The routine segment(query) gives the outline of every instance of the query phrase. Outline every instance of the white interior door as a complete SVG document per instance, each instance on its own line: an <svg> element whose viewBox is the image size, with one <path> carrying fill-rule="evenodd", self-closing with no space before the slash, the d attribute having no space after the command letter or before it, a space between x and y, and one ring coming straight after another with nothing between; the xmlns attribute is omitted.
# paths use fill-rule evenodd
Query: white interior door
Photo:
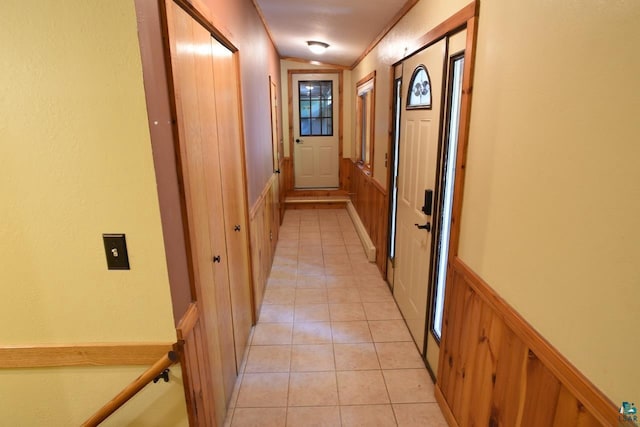
<svg viewBox="0 0 640 427"><path fill-rule="evenodd" d="M294 74L292 80L293 137L294 141L294 186L299 189L310 188L339 188L339 74Z"/></svg>
<svg viewBox="0 0 640 427"><path fill-rule="evenodd" d="M447 43L443 40L404 61L403 68L402 111L398 179L396 230L396 248L394 278L394 295L411 333L421 352L424 350L432 237L431 231L417 226L433 225L432 214L437 200L433 199L431 215L422 211L425 204L425 190L432 190L435 198L435 186L437 170L443 71ZM409 92L421 89L409 87L414 71L420 65L424 65L430 78L431 108L411 109L406 107Z"/></svg>

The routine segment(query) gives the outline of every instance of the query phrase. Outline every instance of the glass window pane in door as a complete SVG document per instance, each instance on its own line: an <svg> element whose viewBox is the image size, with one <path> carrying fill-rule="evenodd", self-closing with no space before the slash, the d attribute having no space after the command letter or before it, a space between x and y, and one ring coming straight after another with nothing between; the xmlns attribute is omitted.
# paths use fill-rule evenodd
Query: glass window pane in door
<svg viewBox="0 0 640 427"><path fill-rule="evenodd" d="M298 83L300 132L300 136L333 136L333 117L332 98L333 82L329 80L327 81L301 81Z"/></svg>

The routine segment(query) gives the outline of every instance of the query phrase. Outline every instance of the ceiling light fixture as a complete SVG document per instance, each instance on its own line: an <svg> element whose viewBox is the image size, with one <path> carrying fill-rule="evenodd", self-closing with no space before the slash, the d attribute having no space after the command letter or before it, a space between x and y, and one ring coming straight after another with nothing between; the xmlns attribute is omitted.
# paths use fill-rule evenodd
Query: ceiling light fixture
<svg viewBox="0 0 640 427"><path fill-rule="evenodd" d="M329 44L323 42L317 41L307 41L307 44L310 50L315 54L322 54L329 46Z"/></svg>

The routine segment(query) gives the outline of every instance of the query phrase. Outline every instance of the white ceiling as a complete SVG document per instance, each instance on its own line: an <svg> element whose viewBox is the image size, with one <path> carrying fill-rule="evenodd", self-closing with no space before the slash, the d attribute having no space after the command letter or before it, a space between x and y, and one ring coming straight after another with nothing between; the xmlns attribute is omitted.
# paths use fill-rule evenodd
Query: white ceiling
<svg viewBox="0 0 640 427"><path fill-rule="evenodd" d="M351 66L408 1L405 0L254 0L261 11L281 56L285 58L296 58L319 61L324 63ZM322 41L331 45L323 55L312 54L305 43L310 40Z"/></svg>

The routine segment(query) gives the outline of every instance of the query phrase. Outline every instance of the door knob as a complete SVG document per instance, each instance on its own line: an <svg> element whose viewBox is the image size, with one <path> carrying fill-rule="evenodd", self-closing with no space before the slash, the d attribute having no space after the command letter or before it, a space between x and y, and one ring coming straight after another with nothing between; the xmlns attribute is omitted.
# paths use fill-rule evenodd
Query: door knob
<svg viewBox="0 0 640 427"><path fill-rule="evenodd" d="M298 138L294 141L298 144L300 144L304 141L302 139Z"/></svg>
<svg viewBox="0 0 640 427"><path fill-rule="evenodd" d="M424 225L414 224L418 229L423 229L430 233L431 229L431 226L430 222L425 223Z"/></svg>
<svg viewBox="0 0 640 427"><path fill-rule="evenodd" d="M215 263L219 263L221 262L221 258L220 255L218 255L213 257L213 262Z"/></svg>
<svg viewBox="0 0 640 427"><path fill-rule="evenodd" d="M280 169L276 169L274 172L277 174L280 174L281 173Z"/></svg>

